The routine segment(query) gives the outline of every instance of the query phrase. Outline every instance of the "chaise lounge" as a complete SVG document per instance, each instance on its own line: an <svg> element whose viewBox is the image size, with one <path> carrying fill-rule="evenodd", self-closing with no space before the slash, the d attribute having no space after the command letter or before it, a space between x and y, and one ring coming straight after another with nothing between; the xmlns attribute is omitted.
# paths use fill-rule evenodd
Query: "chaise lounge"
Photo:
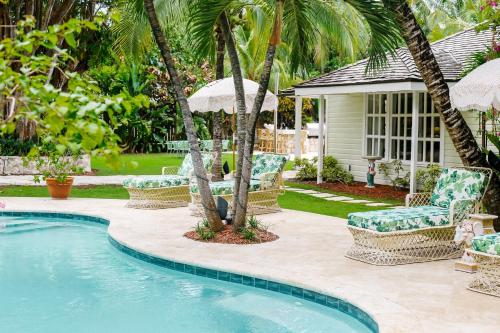
<svg viewBox="0 0 500 333"><path fill-rule="evenodd" d="M491 178L491 170L484 168L444 168L432 193L417 193L406 195L406 209L392 209L358 213L352 213L348 215L348 228L354 238L354 244L345 256L349 258L376 265L395 265L430 261L435 260L458 258L463 254L464 249L463 244L458 244L454 241L455 229L469 214L477 210Z"/></svg>
<svg viewBox="0 0 500 333"><path fill-rule="evenodd" d="M500 233L477 236L472 241L472 248L466 250L473 258L475 263L478 265L478 270L468 288L469 289L478 292L500 297Z"/></svg>
<svg viewBox="0 0 500 333"><path fill-rule="evenodd" d="M190 203L189 185L193 172L193 168L191 155L187 153L180 167L162 167L162 175L130 177L123 181L123 186L129 193L130 199L126 206L130 208L147 209L160 209L186 206ZM206 170L210 170L213 162L211 154L202 154L203 163Z"/></svg>
<svg viewBox="0 0 500 333"><path fill-rule="evenodd" d="M251 177L248 200L248 214L253 215L272 213L280 210L277 200L278 196L283 193L282 180L281 174L286 163L286 156L278 154L259 154L255 156L254 165L251 172ZM214 196L219 196L225 199L231 205L233 200L234 180L225 180L218 182L211 182L210 187ZM194 209L193 214L202 216L203 212L201 204L201 197L196 183L191 183L190 188L190 192Z"/></svg>

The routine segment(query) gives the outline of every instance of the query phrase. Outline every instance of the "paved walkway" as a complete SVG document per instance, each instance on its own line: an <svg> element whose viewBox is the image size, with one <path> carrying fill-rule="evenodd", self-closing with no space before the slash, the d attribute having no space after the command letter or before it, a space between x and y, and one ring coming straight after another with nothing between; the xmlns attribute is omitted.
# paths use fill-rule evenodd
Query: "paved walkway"
<svg viewBox="0 0 500 333"><path fill-rule="evenodd" d="M468 291L466 287L472 276L466 273L453 271L453 260L398 266L374 266L351 260L343 256L353 242L343 219L289 210L278 213L261 216L261 220L270 226L270 230L280 236L279 240L266 244L238 246L195 242L182 236L184 232L193 228L199 219L190 216L188 208L150 211L124 208L125 200L74 199L63 201L34 198L2 198L8 209L71 211L103 216L111 221L109 233L119 241L137 250L176 261L237 273L250 275L295 285L343 298L372 314L379 324L381 333L430 332L451 333L468 332L497 333L500 326L500 318L498 314L499 298Z"/></svg>

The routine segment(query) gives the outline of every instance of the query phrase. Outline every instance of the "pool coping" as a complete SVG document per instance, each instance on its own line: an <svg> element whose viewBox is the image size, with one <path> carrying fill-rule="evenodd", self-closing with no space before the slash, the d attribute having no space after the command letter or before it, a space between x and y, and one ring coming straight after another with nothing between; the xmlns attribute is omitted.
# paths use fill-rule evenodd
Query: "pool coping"
<svg viewBox="0 0 500 333"><path fill-rule="evenodd" d="M113 238L108 231L108 239L111 245L120 251L132 257L152 264L158 266L177 271L212 279L233 283L241 284L247 286L277 292L308 301L337 310L355 319L364 325L371 331L375 333L379 333L379 325L371 315L357 306L343 299L327 294L281 282L277 280L265 279L239 273L214 269L182 262L147 253L143 251L139 251ZM111 224L111 220L96 215L77 213L50 211L9 210L5 211L0 211L0 216L23 216L44 217L65 218L80 221L92 222L108 226Z"/></svg>

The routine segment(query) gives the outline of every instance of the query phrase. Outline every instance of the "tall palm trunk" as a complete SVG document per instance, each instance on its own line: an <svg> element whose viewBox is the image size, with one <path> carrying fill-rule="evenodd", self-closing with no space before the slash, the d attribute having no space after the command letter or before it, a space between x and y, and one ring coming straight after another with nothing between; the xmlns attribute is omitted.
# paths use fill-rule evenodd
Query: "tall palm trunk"
<svg viewBox="0 0 500 333"><path fill-rule="evenodd" d="M171 79L171 83L175 91L183 116L184 124L190 147L191 156L204 211L212 230L217 231L221 230L224 226L217 211L213 197L210 189L206 171L203 166L202 158L196 134L193 120L190 108L183 90L181 84L170 50L169 46L163 31L159 23L154 6L154 0L144 0L145 11L148 17L153 34L166 66Z"/></svg>
<svg viewBox="0 0 500 333"><path fill-rule="evenodd" d="M245 95L243 83L243 77L239 59L229 20L226 13L224 11L220 17L221 27L223 31L225 39L232 70L236 96L237 112L237 138L238 142L236 171L234 179L234 191L231 215L233 219L236 214L236 210L240 188L242 170L244 153L244 146L246 131L246 114Z"/></svg>
<svg viewBox="0 0 500 333"><path fill-rule="evenodd" d="M250 183L250 179L252 166L252 161L255 138L255 131L257 122L265 97L268 87L276 49L281 40L281 32L283 16L283 10L284 0L277 0L276 7L273 30L271 34L264 64L260 79L259 87L250 117L247 125L245 141L243 165L235 218L234 219L234 228L239 229L245 226L248 200L248 191Z"/></svg>
<svg viewBox="0 0 500 333"><path fill-rule="evenodd" d="M383 0L385 6L394 14L402 34L431 97L436 109L437 110L464 165L482 167L489 167L485 156L478 145L476 140L471 130L460 112L451 106L449 87L446 82L428 41L417 21L408 3L404 0ZM484 202L486 207L489 212L496 215L500 215L500 181L495 173L486 195ZM497 219L496 229L500 231L500 224Z"/></svg>
<svg viewBox="0 0 500 333"><path fill-rule="evenodd" d="M214 163L212 171L212 180L217 181L222 180L222 118L221 111L215 111L213 115L213 137ZM216 79L220 80L224 78L224 65L225 47L225 43L224 36L221 29L219 24L216 29L217 39L216 69Z"/></svg>

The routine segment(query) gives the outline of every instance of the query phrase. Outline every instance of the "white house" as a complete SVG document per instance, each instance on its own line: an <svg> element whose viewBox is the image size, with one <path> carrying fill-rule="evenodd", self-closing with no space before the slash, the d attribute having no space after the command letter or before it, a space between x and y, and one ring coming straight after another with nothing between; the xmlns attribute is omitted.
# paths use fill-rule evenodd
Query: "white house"
<svg viewBox="0 0 500 333"><path fill-rule="evenodd" d="M302 97L319 98L319 121L325 125L324 141L320 133L320 144L319 165L322 169L322 152L337 158L341 164L353 174L356 181L366 181L367 161L361 158L365 155L374 155L382 157L382 161L387 162L397 159L403 161L405 167L412 172L412 191L415 187L415 172L417 167L435 163L445 166L461 165L461 162L445 129L433 107L430 97L408 49L399 48L394 58L389 57L388 66L376 74L365 74L367 59L366 59L297 85L289 91L296 101L296 143L300 142L301 110ZM484 51L491 42L491 31L477 33L472 29L455 34L432 44L432 48L447 82L450 87L458 81L465 65L472 55L479 51ZM475 134L479 127L478 112L466 112L462 114ZM379 173L376 177L376 183L387 184L388 180ZM300 151L296 149L296 156L300 155ZM319 174L318 182L322 181Z"/></svg>

